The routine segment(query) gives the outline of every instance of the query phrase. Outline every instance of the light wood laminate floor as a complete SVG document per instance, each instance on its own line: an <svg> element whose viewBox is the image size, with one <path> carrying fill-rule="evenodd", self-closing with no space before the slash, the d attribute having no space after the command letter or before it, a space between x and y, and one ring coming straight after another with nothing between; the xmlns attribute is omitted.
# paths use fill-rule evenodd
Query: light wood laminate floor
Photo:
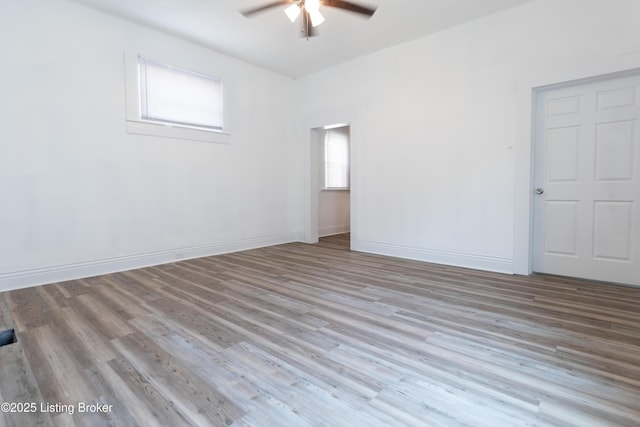
<svg viewBox="0 0 640 427"><path fill-rule="evenodd" d="M294 243L14 291L0 294L0 328L16 328L19 342L0 348L0 402L36 404L36 413L1 413L0 425L230 426L510 426L640 426L640 289L546 276L519 277L435 265L347 251L348 235L323 239L318 245ZM108 405L105 413L86 411L89 404Z"/></svg>

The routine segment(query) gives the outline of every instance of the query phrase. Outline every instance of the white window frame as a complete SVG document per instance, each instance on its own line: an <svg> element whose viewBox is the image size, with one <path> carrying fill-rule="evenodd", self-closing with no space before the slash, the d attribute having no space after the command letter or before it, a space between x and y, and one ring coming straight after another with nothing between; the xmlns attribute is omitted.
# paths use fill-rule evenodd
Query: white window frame
<svg viewBox="0 0 640 427"><path fill-rule="evenodd" d="M162 59L150 59L146 56L135 53L125 53L124 57L125 73L126 117L126 131L131 134L152 136L197 141L226 144L230 143L230 135L227 117L225 113L225 96L226 86L222 85L222 91L223 124L221 129L177 123L172 123L167 121L153 120L142 118L139 71L138 61L140 56L151 62L169 66L173 62ZM177 69L188 71L193 67L183 67L176 65ZM205 73L194 73L209 76Z"/></svg>

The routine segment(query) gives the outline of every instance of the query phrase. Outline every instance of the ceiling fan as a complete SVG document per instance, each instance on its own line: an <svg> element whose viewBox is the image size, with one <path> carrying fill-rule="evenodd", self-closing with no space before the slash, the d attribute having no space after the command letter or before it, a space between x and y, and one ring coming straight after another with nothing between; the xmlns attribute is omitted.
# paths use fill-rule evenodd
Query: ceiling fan
<svg viewBox="0 0 640 427"><path fill-rule="evenodd" d="M333 7L369 17L371 17L377 9L357 4L349 1L339 0L279 0L240 12L246 17L250 17L261 12L277 7L285 5L289 5L284 11L293 24L301 14L302 32L302 36L308 38L313 36L314 32L313 28L321 24L325 19L320 12L320 6Z"/></svg>

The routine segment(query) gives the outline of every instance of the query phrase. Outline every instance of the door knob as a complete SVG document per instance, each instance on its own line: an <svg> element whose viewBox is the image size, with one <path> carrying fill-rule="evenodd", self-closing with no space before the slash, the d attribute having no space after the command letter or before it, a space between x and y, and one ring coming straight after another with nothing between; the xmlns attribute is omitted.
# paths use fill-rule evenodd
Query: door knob
<svg viewBox="0 0 640 427"><path fill-rule="evenodd" d="M543 194L544 193L544 189L542 188L537 188L535 191L536 194L539 195Z"/></svg>

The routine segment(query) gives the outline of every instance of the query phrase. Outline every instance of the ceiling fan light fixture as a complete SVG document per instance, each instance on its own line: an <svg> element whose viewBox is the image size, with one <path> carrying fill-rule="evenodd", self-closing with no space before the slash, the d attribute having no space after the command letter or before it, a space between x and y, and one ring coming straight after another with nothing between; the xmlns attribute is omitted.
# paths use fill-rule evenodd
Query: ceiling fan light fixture
<svg viewBox="0 0 640 427"><path fill-rule="evenodd" d="M289 19L292 23L295 22L301 11L300 6L297 4L292 4L284 10L285 13Z"/></svg>
<svg viewBox="0 0 640 427"><path fill-rule="evenodd" d="M321 24L325 21L325 19L320 12L316 10L316 11L309 12L309 14L311 21L312 26L315 27Z"/></svg>
<svg viewBox="0 0 640 427"><path fill-rule="evenodd" d="M320 6L330 7L360 14L370 18L375 13L376 8L362 6L349 0L272 0L271 2L240 12L246 17L250 17L256 14L275 8L285 6L284 13L293 24L302 13L302 29L301 33L307 38L315 35L310 27L316 27L324 22L325 18L320 12Z"/></svg>

